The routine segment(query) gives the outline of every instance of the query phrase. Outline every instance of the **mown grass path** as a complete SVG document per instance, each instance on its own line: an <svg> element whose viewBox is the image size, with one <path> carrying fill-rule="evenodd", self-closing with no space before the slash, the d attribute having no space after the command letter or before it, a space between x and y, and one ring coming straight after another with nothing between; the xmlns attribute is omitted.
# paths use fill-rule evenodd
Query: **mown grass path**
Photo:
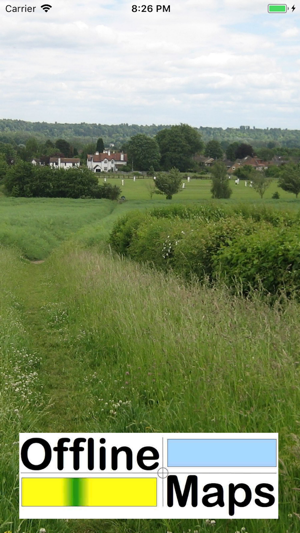
<svg viewBox="0 0 300 533"><path fill-rule="evenodd" d="M40 374L46 399L48 404L47 413L42 420L40 431L50 432L75 431L82 430L82 421L88 416L83 407L87 403L82 401L85 394L82 384L81 377L85 369L80 370L82 363L73 359L72 346L69 342L67 312L62 301L60 292L53 279L49 277L47 262L40 264L30 264L26 265L24 282L20 288L23 305L23 314L24 326L30 335L31 349L39 354L42 360Z"/></svg>

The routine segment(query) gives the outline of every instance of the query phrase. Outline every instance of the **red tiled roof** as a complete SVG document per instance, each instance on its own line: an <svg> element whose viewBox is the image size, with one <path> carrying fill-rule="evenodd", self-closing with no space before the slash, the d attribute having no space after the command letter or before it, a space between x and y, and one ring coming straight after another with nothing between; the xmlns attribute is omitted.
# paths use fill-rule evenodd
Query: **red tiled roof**
<svg viewBox="0 0 300 533"><path fill-rule="evenodd" d="M104 161L105 159L109 161L113 160L117 162L127 162L127 154L115 153L113 153L109 155L106 153L101 153L97 155L89 155L87 156L88 160L89 161L93 160L94 163ZM123 155L123 159L121 159L121 155Z"/></svg>

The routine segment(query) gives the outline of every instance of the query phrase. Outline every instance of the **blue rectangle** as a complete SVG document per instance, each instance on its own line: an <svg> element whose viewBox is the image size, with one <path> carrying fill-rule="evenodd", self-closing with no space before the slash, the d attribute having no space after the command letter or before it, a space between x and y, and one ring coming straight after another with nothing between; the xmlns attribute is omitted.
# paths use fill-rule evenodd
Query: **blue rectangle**
<svg viewBox="0 0 300 533"><path fill-rule="evenodd" d="M277 467L277 443L276 439L168 439L168 457L167 462L169 467Z"/></svg>

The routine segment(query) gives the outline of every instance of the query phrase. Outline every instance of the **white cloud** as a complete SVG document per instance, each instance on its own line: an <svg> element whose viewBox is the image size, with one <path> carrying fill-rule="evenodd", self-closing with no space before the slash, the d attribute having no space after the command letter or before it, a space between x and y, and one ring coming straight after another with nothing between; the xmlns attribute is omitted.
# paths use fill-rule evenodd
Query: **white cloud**
<svg viewBox="0 0 300 533"><path fill-rule="evenodd" d="M297 37L298 36L300 32L298 28L297 27L293 27L288 29L282 33L282 37L287 38L293 37Z"/></svg>
<svg viewBox="0 0 300 533"><path fill-rule="evenodd" d="M0 13L1 34L0 39L0 116L30 120L66 121L120 123L170 123L189 122L195 125L239 126L250 118L254 125L275 125L274 121L292 128L299 119L297 113L285 115L284 101L293 101L296 110L299 106L298 88L300 79L299 56L299 45L291 39L298 36L299 30L292 15L288 14L279 20L267 14L265 0L221 0L188 0L184 2L170 0L171 13L131 13L131 3L111 0L76 2L65 0L61 4L54 0L52 9L46 15L41 9L38 15ZM278 98L282 105L278 108Z"/></svg>

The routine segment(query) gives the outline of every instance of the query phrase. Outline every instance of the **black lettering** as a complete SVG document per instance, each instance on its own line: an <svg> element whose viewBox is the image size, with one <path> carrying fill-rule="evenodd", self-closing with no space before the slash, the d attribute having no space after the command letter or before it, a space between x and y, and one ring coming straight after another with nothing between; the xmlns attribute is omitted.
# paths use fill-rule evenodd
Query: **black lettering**
<svg viewBox="0 0 300 533"><path fill-rule="evenodd" d="M89 470L93 470L94 468L94 440L93 438L89 438L88 441L88 468Z"/></svg>
<svg viewBox="0 0 300 533"><path fill-rule="evenodd" d="M47 441L41 438L29 438L23 445L21 451L21 458L23 463L26 468L37 471L38 470L42 470L50 464L52 455L51 447ZM41 463L37 465L33 464L29 461L28 454L29 449L32 444L39 444L43 446L45 455L44 459Z"/></svg>
<svg viewBox="0 0 300 533"><path fill-rule="evenodd" d="M11 5L7 5L5 9L6 9L6 12L11 12L12 11L11 8L12 6Z"/></svg>
<svg viewBox="0 0 300 533"><path fill-rule="evenodd" d="M144 464L144 461L154 460L159 459L159 452L154 447L148 446L150 447L144 447L140 449L137 455L137 462L140 468L141 468L148 471L153 470L159 466L159 465L158 461L153 464L148 466ZM150 455L144 456L144 455L148 450L152 455L148 456Z"/></svg>
<svg viewBox="0 0 300 533"><path fill-rule="evenodd" d="M57 466L58 470L63 470L64 466L64 451L68 451L68 447L65 447L63 443L70 442L70 439L68 438L60 438L57 443L57 446L52 449L57 452Z"/></svg>
<svg viewBox="0 0 300 533"><path fill-rule="evenodd" d="M234 516L235 510L235 505L239 507L246 507L251 501L252 495L250 487L247 485L242 483L235 485L231 483L230 485L229 483L229 514L230 516ZM236 500L235 495L236 491L238 490L240 489L244 490L245 496L244 500L240 502Z"/></svg>
<svg viewBox="0 0 300 533"><path fill-rule="evenodd" d="M101 446L99 452L99 464L100 470L105 470L106 468L106 448L103 446ZM105 444L107 439L101 438L100 441L101 444Z"/></svg>
<svg viewBox="0 0 300 533"><path fill-rule="evenodd" d="M266 484L260 484L256 486L255 492L257 496L267 499L267 502L263 503L259 499L255 499L255 503L260 507L271 507L275 502L275 497L271 494L269 494L263 491L264 488L269 491L272 492L274 491L274 487L270 484L264 483Z"/></svg>
<svg viewBox="0 0 300 533"><path fill-rule="evenodd" d="M176 496L180 507L185 507L188 499L190 490L191 490L191 502L193 507L196 507L198 503L198 480L197 476L193 475L189 475L187 478L183 494L182 494L179 483L177 475L169 475L167 481L167 503L168 507L172 507L174 502L173 497L174 488L175 490Z"/></svg>
<svg viewBox="0 0 300 533"><path fill-rule="evenodd" d="M208 492L209 490L214 488L217 492L212 493L207 495L203 497L202 502L204 506L209 507L213 507L217 505L221 506L219 507L224 507L224 490L222 486L222 485L215 483L211 483L206 485L205 485L203 489L204 492ZM208 501L212 498L217 498L216 502L212 502Z"/></svg>
<svg viewBox="0 0 300 533"><path fill-rule="evenodd" d="M74 441L73 446L69 448L71 449L69 450L73 452L73 464L74 470L79 470L80 464L80 458L79 460L80 452L85 450L84 449L81 445L80 447L80 443L86 442L86 439L84 438L76 438Z"/></svg>
<svg viewBox="0 0 300 533"><path fill-rule="evenodd" d="M121 451L126 453L126 466L127 470L132 470L132 466L133 460L132 455L132 451L129 447L125 446L119 448L115 447L112 447L111 466L113 471L118 469L118 455Z"/></svg>

